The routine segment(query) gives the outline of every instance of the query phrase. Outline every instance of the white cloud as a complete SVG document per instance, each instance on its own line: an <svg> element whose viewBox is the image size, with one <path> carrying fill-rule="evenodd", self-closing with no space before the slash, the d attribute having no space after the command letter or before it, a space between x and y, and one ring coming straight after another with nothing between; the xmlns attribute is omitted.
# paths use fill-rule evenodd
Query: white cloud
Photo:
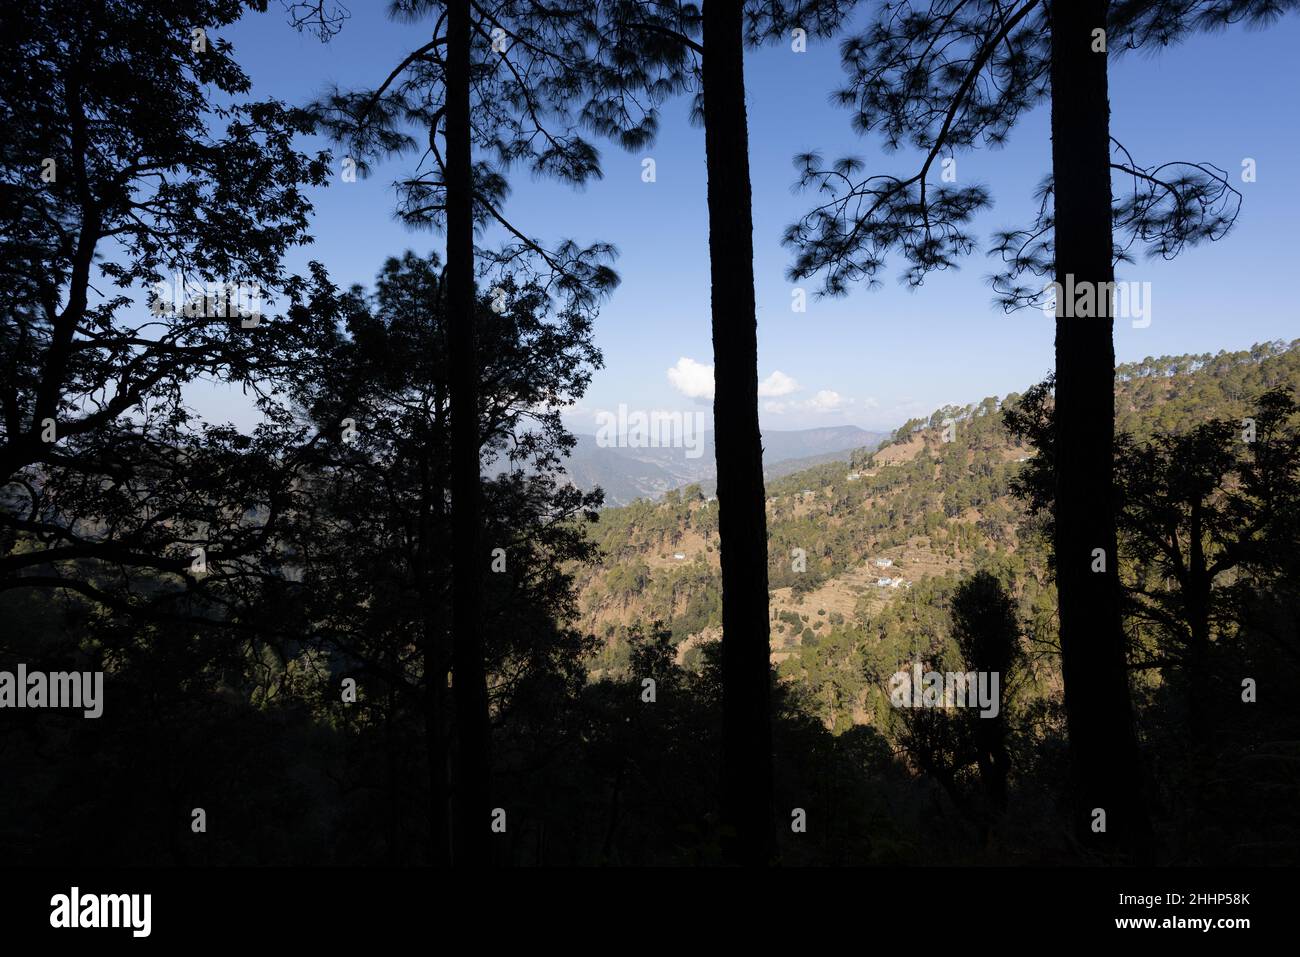
<svg viewBox="0 0 1300 957"><path fill-rule="evenodd" d="M794 378L776 369L772 374L758 384L758 393L759 397L776 397L788 395L801 389L798 383Z"/></svg>
<svg viewBox="0 0 1300 957"><path fill-rule="evenodd" d="M839 393L833 390L820 390L804 405L809 411L826 413L840 411L853 401L844 397Z"/></svg>
<svg viewBox="0 0 1300 957"><path fill-rule="evenodd" d="M788 413L823 414L843 412L856 405L856 401L833 390L818 390L810 399L798 400L767 401L762 404L762 411L779 415ZM867 399L862 404L862 408L874 408L878 403L873 399Z"/></svg>
<svg viewBox="0 0 1300 957"><path fill-rule="evenodd" d="M696 399L713 399L715 390L713 366L703 364L687 357L681 357L675 365L667 370L667 376L670 384L685 396Z"/></svg>
<svg viewBox="0 0 1300 957"><path fill-rule="evenodd" d="M670 383L677 391L692 399L713 400L715 394L714 367L682 356L666 373ZM833 390L823 388L806 400L765 401L761 408L770 414L803 413L825 414L845 411L855 401ZM779 370L775 370L758 384L758 396L771 400L778 399L801 391L802 387L793 377ZM867 400L865 406L869 408L876 404L874 400Z"/></svg>

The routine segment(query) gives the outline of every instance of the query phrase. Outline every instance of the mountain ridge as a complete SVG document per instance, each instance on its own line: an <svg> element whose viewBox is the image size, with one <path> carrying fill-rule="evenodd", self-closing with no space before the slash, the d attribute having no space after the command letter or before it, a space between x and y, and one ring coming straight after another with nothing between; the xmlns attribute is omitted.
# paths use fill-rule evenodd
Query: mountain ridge
<svg viewBox="0 0 1300 957"><path fill-rule="evenodd" d="M716 471L712 431L703 431L692 442L693 447L637 447L601 445L596 435L576 434L577 443L564 464L565 473L573 484L585 492L600 487L606 492L606 507L621 507L639 499L657 499L671 491L699 483L709 495L713 493ZM874 447L891 433L868 431L852 424L799 430L768 430L763 432L765 476L775 478L801 466L795 463L816 464L812 461L846 460L856 450Z"/></svg>

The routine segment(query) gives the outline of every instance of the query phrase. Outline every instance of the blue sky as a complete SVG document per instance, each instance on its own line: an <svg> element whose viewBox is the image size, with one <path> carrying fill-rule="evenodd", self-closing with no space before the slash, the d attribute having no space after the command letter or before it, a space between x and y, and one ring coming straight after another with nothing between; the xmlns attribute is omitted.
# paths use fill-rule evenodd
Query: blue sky
<svg viewBox="0 0 1300 957"><path fill-rule="evenodd" d="M815 147L827 156L857 154L871 171L909 172L909 154L887 154L877 139L854 136L845 111L829 105L828 94L844 80L836 41L811 41L805 54L778 45L747 55L761 379L774 375L762 415L765 430L848 424L884 430L939 406L1020 390L1052 368L1053 323L1035 310L1007 316L993 304L986 278L996 264L979 252L956 271L934 275L915 292L900 284L894 263L879 290L858 289L843 299L809 299L807 313L793 313L782 230L812 204L812 196L793 193L792 155ZM1112 131L1144 166L1167 160L1209 161L1232 174L1245 199L1237 225L1224 241L1187 251L1175 262L1143 260L1122 269L1118 278L1151 283L1151 324L1144 329L1117 322L1116 347L1120 362L1163 354L1241 349L1259 341L1300 336L1295 298L1287 287L1296 271L1292 225L1300 216L1294 165L1300 146L1294 108L1300 19L1292 17L1266 31L1235 30L1197 38L1158 54L1111 59ZM518 174L506 211L525 231L549 239L607 240L618 247L622 284L600 313L596 336L607 362L569 422L576 431L592 433L598 409L695 409L703 406L711 348L703 131L687 123L687 102L668 104L657 144L633 155L601 143L605 178L580 191ZM352 0L352 19L328 45L288 27L278 3L226 31L258 94L302 104L333 82L342 87L374 87L427 33L427 26L390 23L378 0ZM443 249L440 235L411 231L393 219L393 184L410 159L380 166L368 181L336 182L315 193L314 245L294 254L291 267L320 259L340 285L370 282L384 258L405 250ZM996 203L974 223L977 236L1030 221L1033 189L1050 166L1048 116L1042 108L1022 119L1007 148L959 155L958 181L987 184ZM192 400L210 418L246 421L249 414L237 391L218 387ZM1248 156L1257 162L1257 181L1240 183L1241 162ZM642 159L655 158L657 182L642 182Z"/></svg>

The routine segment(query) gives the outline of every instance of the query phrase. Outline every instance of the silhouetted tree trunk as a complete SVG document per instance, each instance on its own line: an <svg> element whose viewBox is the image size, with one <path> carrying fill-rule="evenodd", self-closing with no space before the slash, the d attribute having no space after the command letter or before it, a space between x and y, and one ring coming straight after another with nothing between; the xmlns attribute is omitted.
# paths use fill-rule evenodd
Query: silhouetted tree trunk
<svg viewBox="0 0 1300 957"><path fill-rule="evenodd" d="M489 722L482 633L482 594L480 574L480 480L476 346L475 342L469 58L471 41L469 0L448 0L446 72L446 189L448 341L451 426L453 689L456 735L453 789L453 863L461 866L486 864L489 829L488 776Z"/></svg>
<svg viewBox="0 0 1300 957"><path fill-rule="evenodd" d="M437 540L434 529L444 529L443 478L431 465L431 451L444 448L441 421L441 398L434 397L434 433L423 435L419 451L421 489L417 571L421 603L422 637L422 663L424 679L423 711L429 791L427 811L429 859L432 865L446 866L450 859L451 842L449 834L447 744L444 711L447 666L444 635L435 583L441 576L434 571L434 563L448 552L447 542ZM437 571L445 575L445 567Z"/></svg>
<svg viewBox="0 0 1300 957"><path fill-rule="evenodd" d="M424 716L429 788L428 818L430 863L436 866L445 866L449 863L451 847L448 808L449 779L447 761L447 738L443 713L443 693L446 675L445 657L442 651L442 630L436 622L426 621L423 653L426 678Z"/></svg>
<svg viewBox="0 0 1300 957"><path fill-rule="evenodd" d="M758 420L757 336L753 268L752 221L744 80L741 0L707 0L704 6L702 79L707 169L715 388L714 410L723 612L723 738L722 817L725 855L730 863L766 865L773 855L767 544L761 437Z"/></svg>
<svg viewBox="0 0 1300 957"><path fill-rule="evenodd" d="M398 866L401 862L402 844L400 832L399 810L401 805L399 794L401 780L397 765L397 739L395 725L395 712L397 700L396 688L391 680L386 683L384 717L385 766L387 782L387 817L385 829L385 863L389 866ZM396 673L393 663L396 658L396 651L394 648L388 660L389 669Z"/></svg>
<svg viewBox="0 0 1300 957"><path fill-rule="evenodd" d="M1127 678L1117 561L1113 472L1114 387L1113 323L1109 295L1098 295L1093 317L1073 318L1059 309L1056 324L1056 553L1060 628L1076 830L1087 846L1145 851L1151 841L1142 798L1140 769ZM1051 124L1055 208L1056 280L1064 286L1091 283L1096 290L1113 281L1107 53L1095 51L1094 31L1105 27L1109 0L1052 0ZM1105 810L1106 832L1093 831L1094 809ZM1096 549L1104 551L1105 571L1093 571Z"/></svg>
<svg viewBox="0 0 1300 957"><path fill-rule="evenodd" d="M1213 771L1212 727L1210 711L1211 690L1210 669L1210 611L1212 576L1208 570L1203 540L1204 532L1204 513L1202 503L1198 497L1191 502L1188 535L1188 557L1184 600L1189 629L1184 661L1187 676L1186 691L1188 700L1187 721L1187 739L1192 771L1184 795L1190 814L1189 826L1197 830L1206 823L1201 816L1205 813L1207 783Z"/></svg>
<svg viewBox="0 0 1300 957"><path fill-rule="evenodd" d="M1208 712L1210 693L1209 667L1210 627L1210 611L1212 576L1208 570L1204 547L1204 507L1198 497L1190 503L1187 582L1184 592L1190 639L1186 655L1186 663L1189 679L1189 729L1193 750L1202 755L1206 753L1211 729Z"/></svg>

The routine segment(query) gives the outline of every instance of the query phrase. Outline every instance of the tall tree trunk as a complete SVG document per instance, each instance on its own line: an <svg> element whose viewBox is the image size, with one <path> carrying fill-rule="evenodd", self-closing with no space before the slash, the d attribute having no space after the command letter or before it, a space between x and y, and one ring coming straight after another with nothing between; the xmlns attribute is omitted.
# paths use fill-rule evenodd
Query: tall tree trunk
<svg viewBox="0 0 1300 957"><path fill-rule="evenodd" d="M456 733L453 792L453 863L461 867L487 864L490 815L488 796L489 723L481 617L480 480L476 344L474 324L474 284L470 118L470 0L448 0L446 83L446 187L448 340L451 417L452 564L453 692Z"/></svg>
<svg viewBox="0 0 1300 957"><path fill-rule="evenodd" d="M1060 628L1076 831L1086 846L1103 850L1124 849L1146 856L1151 836L1142 796L1141 775L1128 686L1117 561L1113 469L1114 391L1113 320L1108 292L1095 296L1092 317L1071 317L1067 289L1109 290L1113 277L1107 56L1093 32L1105 28L1109 0L1051 0L1052 155L1055 190L1056 279L1060 286L1056 324L1056 552ZM1105 832L1095 829L1097 809L1105 812ZM1093 571L1099 565L1098 548L1104 556L1104 570Z"/></svg>
<svg viewBox="0 0 1300 957"><path fill-rule="evenodd" d="M394 722L396 703L396 689L391 679L387 684L385 694L384 722L385 760L388 805L385 833L385 863L391 867L401 864L401 848L399 820L399 799L400 779L396 762L396 736ZM390 653L386 665L395 672L394 663L396 655Z"/></svg>
<svg viewBox="0 0 1300 957"><path fill-rule="evenodd" d="M723 721L722 814L725 858L735 864L764 865L773 858L772 753L770 705L767 543L761 438L758 420L757 334L753 269L752 221L743 64L742 0L706 0L703 15L703 98L707 169L715 388L714 412L723 608Z"/></svg>
<svg viewBox="0 0 1300 957"><path fill-rule="evenodd" d="M1210 626L1210 601L1212 582L1204 549L1204 510L1201 500L1197 498L1191 502L1189 520L1187 584L1184 593L1190 640L1185 657L1188 676L1188 730L1193 752L1203 758L1207 752L1211 730L1209 718L1210 685L1209 676Z"/></svg>
<svg viewBox="0 0 1300 957"><path fill-rule="evenodd" d="M1188 753L1191 764L1189 779L1184 795L1189 812L1189 827L1195 831L1210 822L1205 821L1207 783L1213 770L1212 731L1210 708L1212 689L1210 677L1210 609L1212 578L1208 571L1204 545L1204 508L1198 496L1190 503L1187 580L1184 590L1185 606L1189 627L1184 662L1186 676Z"/></svg>
<svg viewBox="0 0 1300 957"><path fill-rule="evenodd" d="M443 718L446 672L445 659L441 650L442 630L437 623L425 621L423 661L426 683L423 706L429 794L427 813L429 832L428 844L430 863L434 866L446 866L450 862L451 842L449 830L448 800L449 782L447 755L447 737Z"/></svg>
<svg viewBox="0 0 1300 957"><path fill-rule="evenodd" d="M444 709L447 667L443 626L434 568L435 557L447 554L443 500L445 492L441 474L434 475L430 454L444 448L440 399L434 398L434 427L431 435L426 432L422 437L419 455L421 482L419 537L417 554L422 626L422 660L424 683L423 712L429 792L427 808L429 862L436 866L446 866L450 860L451 843L449 834L447 744L444 717Z"/></svg>

